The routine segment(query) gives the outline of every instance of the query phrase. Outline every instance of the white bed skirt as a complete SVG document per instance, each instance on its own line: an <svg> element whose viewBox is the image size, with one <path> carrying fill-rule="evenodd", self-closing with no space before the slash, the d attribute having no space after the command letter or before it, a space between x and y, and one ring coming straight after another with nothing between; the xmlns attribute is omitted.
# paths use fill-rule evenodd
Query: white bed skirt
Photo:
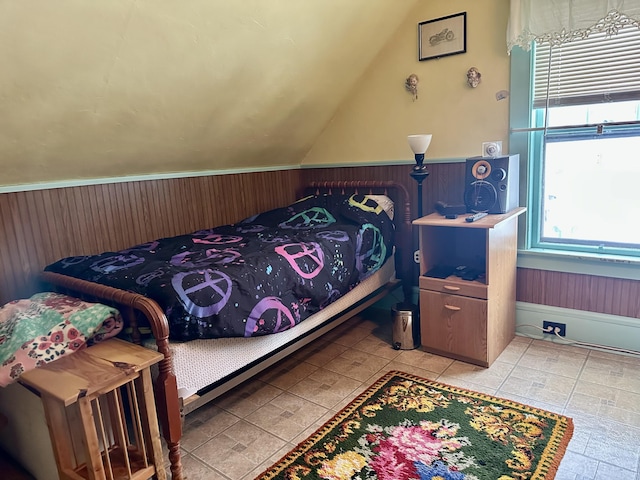
<svg viewBox="0 0 640 480"><path fill-rule="evenodd" d="M291 329L275 334L249 338L229 338L194 340L186 342L168 342L173 359L174 372L176 376L179 396L186 399L200 390L242 370L248 365L274 352L322 324L327 320L340 313L386 284L395 279L395 267L394 258L392 255L377 272L366 279L352 290L327 307L306 319ZM151 339L144 344L150 348L155 348L155 340Z"/></svg>

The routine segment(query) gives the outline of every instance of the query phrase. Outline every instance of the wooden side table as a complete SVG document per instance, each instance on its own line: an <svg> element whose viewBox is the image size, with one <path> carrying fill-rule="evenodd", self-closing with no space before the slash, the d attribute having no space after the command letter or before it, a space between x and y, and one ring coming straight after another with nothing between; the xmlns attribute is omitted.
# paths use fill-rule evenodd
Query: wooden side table
<svg viewBox="0 0 640 480"><path fill-rule="evenodd" d="M487 367L491 365L515 336L517 253L517 217L527 210L523 207L518 207L504 214L492 214L471 223L465 221L464 217L448 219L436 213L414 220L413 224L420 228L420 311L421 341L423 349L429 352ZM467 267L471 273L466 279L456 275L456 267Z"/></svg>
<svg viewBox="0 0 640 480"><path fill-rule="evenodd" d="M162 359L162 354L119 339L110 339L21 375L19 382L41 395L59 475L62 480L135 480L155 477L160 480L166 479L150 371L150 367Z"/></svg>

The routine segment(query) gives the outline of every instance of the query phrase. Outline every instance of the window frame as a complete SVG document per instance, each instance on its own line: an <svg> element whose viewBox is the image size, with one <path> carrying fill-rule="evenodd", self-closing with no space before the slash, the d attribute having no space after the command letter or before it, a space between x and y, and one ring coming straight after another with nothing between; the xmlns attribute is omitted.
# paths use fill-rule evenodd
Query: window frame
<svg viewBox="0 0 640 480"><path fill-rule="evenodd" d="M539 222L542 209L541 190L535 183L540 176L541 162L536 162L535 158L540 158L542 143L539 135L531 135L532 123L534 54L535 45L528 51L516 46L510 52L510 66L509 149L511 153L520 155L521 166L520 191L521 204L528 208L525 221L519 222L518 267L529 268L640 280L640 258L634 256L606 254L572 248L550 248L550 245L541 246L534 237L538 233L532 228L533 222Z"/></svg>
<svg viewBox="0 0 640 480"><path fill-rule="evenodd" d="M531 171L531 190L536 193L536 217L532 216L530 225L531 233L531 248L546 248L561 251L582 252L620 256L640 257L640 247L611 242L605 242L598 244L592 241L581 240L557 241L551 238L545 238L543 234L543 224L542 220L544 201L542 197L544 192L543 182L544 168L544 161L534 162ZM597 135L597 127L557 129L547 133L547 139L545 145L544 134L542 130L531 132L531 147L533 154L532 158L541 158L545 156L542 152L548 144L559 142L579 141L588 139L603 140L613 138L623 138L629 135L630 129L622 126L609 127L610 133ZM539 111L536 121L538 128L542 125L544 112ZM634 137L640 136L640 127L635 127L632 131Z"/></svg>

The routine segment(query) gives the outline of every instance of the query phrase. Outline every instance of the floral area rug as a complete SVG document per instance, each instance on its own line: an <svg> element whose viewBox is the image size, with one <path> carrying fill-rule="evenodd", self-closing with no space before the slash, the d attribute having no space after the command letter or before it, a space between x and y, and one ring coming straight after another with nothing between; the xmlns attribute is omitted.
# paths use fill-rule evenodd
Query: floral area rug
<svg viewBox="0 0 640 480"><path fill-rule="evenodd" d="M257 479L303 479L466 480L553 479L573 431L573 421L568 417L507 400L427 380L407 373L392 371L381 378L312 435L265 472Z"/></svg>

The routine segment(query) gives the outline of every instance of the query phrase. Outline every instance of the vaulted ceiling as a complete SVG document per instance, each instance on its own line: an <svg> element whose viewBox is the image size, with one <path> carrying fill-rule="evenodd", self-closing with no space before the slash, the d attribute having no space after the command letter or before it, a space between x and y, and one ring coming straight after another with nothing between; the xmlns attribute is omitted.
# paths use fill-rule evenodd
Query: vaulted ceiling
<svg viewBox="0 0 640 480"><path fill-rule="evenodd" d="M36 181L129 174L298 164L335 113L336 109L418 0L248 0L91 0L34 0L22 2L0 0L0 143L1 185Z"/></svg>

